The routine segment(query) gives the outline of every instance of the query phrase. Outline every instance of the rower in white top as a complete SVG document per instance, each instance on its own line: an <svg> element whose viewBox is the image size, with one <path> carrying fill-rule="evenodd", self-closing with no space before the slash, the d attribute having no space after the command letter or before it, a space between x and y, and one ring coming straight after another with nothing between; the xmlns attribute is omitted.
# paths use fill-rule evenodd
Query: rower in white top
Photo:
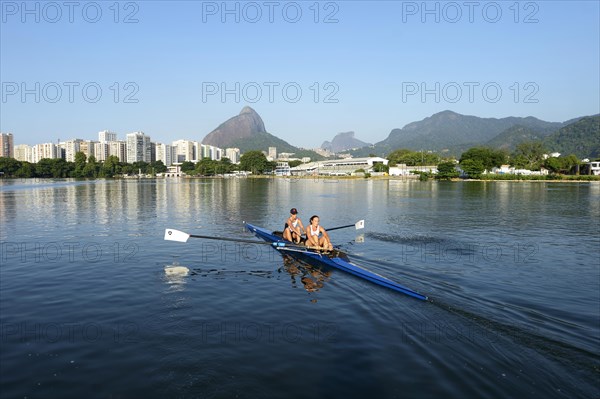
<svg viewBox="0 0 600 399"><path fill-rule="evenodd" d="M323 227L319 225L319 216L315 215L310 218L310 225L306 229L306 245L312 247L319 247L331 251L333 248L331 241L327 232Z"/></svg>
<svg viewBox="0 0 600 399"><path fill-rule="evenodd" d="M283 238L288 241L298 244L300 243L302 238L302 234L304 227L301 220L297 216L298 212L296 208L292 208L290 211L290 217L286 220L283 234Z"/></svg>

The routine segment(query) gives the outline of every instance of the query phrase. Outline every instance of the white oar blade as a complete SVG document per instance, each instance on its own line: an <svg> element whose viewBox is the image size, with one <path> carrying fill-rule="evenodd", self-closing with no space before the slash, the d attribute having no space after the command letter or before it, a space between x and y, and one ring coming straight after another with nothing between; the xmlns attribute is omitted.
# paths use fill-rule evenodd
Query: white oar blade
<svg viewBox="0 0 600 399"><path fill-rule="evenodd" d="M364 220L359 220L361 221L358 221L355 225L356 230L361 229L365 228L364 227Z"/></svg>
<svg viewBox="0 0 600 399"><path fill-rule="evenodd" d="M173 241L182 242L186 243L189 238L189 234L185 233L184 232L172 229L166 229L165 232L164 240L168 240Z"/></svg>

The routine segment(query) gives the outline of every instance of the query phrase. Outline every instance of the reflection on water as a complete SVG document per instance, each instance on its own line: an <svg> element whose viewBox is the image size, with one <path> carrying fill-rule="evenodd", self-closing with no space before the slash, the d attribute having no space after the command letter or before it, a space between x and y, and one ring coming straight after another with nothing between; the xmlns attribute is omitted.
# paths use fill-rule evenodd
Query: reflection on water
<svg viewBox="0 0 600 399"><path fill-rule="evenodd" d="M324 287L325 283L331 276L331 271L324 271L319 268L299 261L288 255L283 255L283 264L282 269L290 275L293 288L294 287L298 287L297 280L298 278L307 292L314 292L319 290Z"/></svg>

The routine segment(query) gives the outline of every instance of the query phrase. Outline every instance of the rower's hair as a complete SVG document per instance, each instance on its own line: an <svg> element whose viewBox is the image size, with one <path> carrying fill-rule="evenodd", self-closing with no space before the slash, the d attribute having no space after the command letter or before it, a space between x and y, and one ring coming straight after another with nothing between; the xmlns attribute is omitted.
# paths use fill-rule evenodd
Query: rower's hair
<svg viewBox="0 0 600 399"><path fill-rule="evenodd" d="M314 215L310 218L310 222L311 224L314 218L318 218L320 216L316 215Z"/></svg>

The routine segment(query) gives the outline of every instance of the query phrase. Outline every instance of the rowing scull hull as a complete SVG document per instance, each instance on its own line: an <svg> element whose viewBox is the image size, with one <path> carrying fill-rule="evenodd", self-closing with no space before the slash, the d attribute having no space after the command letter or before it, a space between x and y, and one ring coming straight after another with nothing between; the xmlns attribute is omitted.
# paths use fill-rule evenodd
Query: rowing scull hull
<svg viewBox="0 0 600 399"><path fill-rule="evenodd" d="M298 259L315 261L326 265L349 273L366 280L421 300L427 300L427 297L421 294L399 284L387 278L353 264L339 257L332 257L313 251L308 250L288 249L284 246L273 246L279 250L283 250L291 256ZM267 242L276 243L287 242L282 240L280 237L265 229L246 223L246 228L253 234Z"/></svg>

